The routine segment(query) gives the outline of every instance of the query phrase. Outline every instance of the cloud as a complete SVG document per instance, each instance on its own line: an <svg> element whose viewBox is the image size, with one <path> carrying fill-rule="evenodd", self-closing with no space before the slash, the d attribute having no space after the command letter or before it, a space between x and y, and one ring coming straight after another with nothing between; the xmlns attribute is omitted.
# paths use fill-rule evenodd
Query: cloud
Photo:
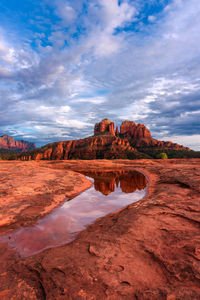
<svg viewBox="0 0 200 300"><path fill-rule="evenodd" d="M99 6L91 6L90 9L92 14L95 13L97 20L96 24L92 26L91 32L89 36L89 40L88 42L89 46L94 48L94 56L108 56L113 53L117 52L122 46L124 41L119 35L114 35L115 30L120 27L125 25L126 23L131 21L131 19L135 16L136 12L135 7L127 2L122 2L120 6L117 0L101 0L97 2Z"/></svg>
<svg viewBox="0 0 200 300"><path fill-rule="evenodd" d="M184 136L186 135L174 136L167 136L162 138L165 140L169 140L174 142L175 143L186 145L190 148L197 151L200 151L200 146L198 142L200 139L200 135L196 134L197 135Z"/></svg>
<svg viewBox="0 0 200 300"><path fill-rule="evenodd" d="M77 15L75 11L69 4L64 1L58 1L58 4L56 10L57 15L62 19L63 25L67 26L74 22L76 19Z"/></svg>
<svg viewBox="0 0 200 300"><path fill-rule="evenodd" d="M1 132L21 137L30 136L40 144L54 140L83 137L93 133L92 124L106 117L110 118L117 123L124 119L130 119L136 122L144 123L152 132L154 137L159 138L178 136L181 144L190 143L189 136L197 136L199 132L200 90L200 53L199 42L200 22L199 18L200 4L197 0L170 1L166 6L167 1L156 1L158 9L154 9L155 1L149 2L146 7L141 0L135 1L100 0L90 1L57 1L45 0L39 23L45 26L44 20L51 20L46 31L38 32L38 29L30 34L30 43L25 35L17 41L17 33L8 34L6 26L0 22L0 73L0 126Z"/></svg>
<svg viewBox="0 0 200 300"><path fill-rule="evenodd" d="M73 103L90 103L98 105L98 104L100 105L106 101L105 97L92 97L88 98L87 97L83 98L79 98L74 100Z"/></svg>
<svg viewBox="0 0 200 300"><path fill-rule="evenodd" d="M156 19L156 17L152 15L148 16L148 21L150 22L154 22Z"/></svg>

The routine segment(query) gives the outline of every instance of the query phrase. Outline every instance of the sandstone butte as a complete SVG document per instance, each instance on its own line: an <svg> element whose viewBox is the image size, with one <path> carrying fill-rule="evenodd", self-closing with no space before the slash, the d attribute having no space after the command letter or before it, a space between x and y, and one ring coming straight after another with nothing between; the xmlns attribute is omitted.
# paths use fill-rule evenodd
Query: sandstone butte
<svg viewBox="0 0 200 300"><path fill-rule="evenodd" d="M0 149L11 150L19 151L20 152L32 150L36 148L36 145L33 143L31 143L26 141L20 140L22 141L18 141L11 137L7 135L2 135L4 136L0 136Z"/></svg>
<svg viewBox="0 0 200 300"><path fill-rule="evenodd" d="M65 197L82 191L91 185L90 181L79 172L85 173L91 170L108 171L137 169L145 173L149 181L148 192L143 199L124 208L99 219L79 234L75 241L63 246L46 250L39 254L23 259L16 254L14 249L7 249L6 243L0 243L0 300L38 299L63 300L69 299L100 300L106 299L113 300L144 300L151 300L200 299L200 159L143 160L125 160L101 160L33 161L0 162L0 187L1 199L0 203L1 221L0 232L1 236L12 231L20 226L29 226L36 223L37 219L50 211L64 201ZM106 193L112 188L112 183L109 179L110 184Z"/></svg>
<svg viewBox="0 0 200 300"><path fill-rule="evenodd" d="M41 148L21 156L21 160L36 160L47 159L51 160L84 159L115 159L126 158L130 159L145 158L151 158L144 151L151 149L158 151L163 151L170 150L174 151L179 150L192 151L188 148L171 142L158 141L152 137L150 132L143 124L136 124L131 121L125 121L121 123L120 132L117 126L115 131L115 124L107 119L103 119L100 123L95 124L94 131L94 135L83 139L77 140L63 141L49 144Z"/></svg>

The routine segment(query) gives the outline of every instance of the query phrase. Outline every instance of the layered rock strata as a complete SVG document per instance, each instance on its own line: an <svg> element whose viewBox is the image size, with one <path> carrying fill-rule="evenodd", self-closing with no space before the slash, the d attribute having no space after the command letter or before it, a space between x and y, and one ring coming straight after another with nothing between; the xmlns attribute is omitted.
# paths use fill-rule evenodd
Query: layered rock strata
<svg viewBox="0 0 200 300"><path fill-rule="evenodd" d="M118 137L111 135L106 135L104 136L100 135L95 136L79 140L68 141L64 141L56 143L49 144L45 146L36 152L31 152L27 155L21 157L22 160L32 159L37 160L45 159L52 160L82 159L101 159L122 158L126 158L128 154L139 158L140 154L133 148L127 140L123 140Z"/></svg>
<svg viewBox="0 0 200 300"><path fill-rule="evenodd" d="M146 148L151 147L162 150L168 150L166 149L177 150L183 150L190 151L189 147L185 147L176 143L173 143L169 141L161 141L157 140L152 137L150 132L147 128L147 127L142 124L137 124L131 121L123 121L120 127L120 133L123 137L124 138L128 139L130 143L133 147L139 148Z"/></svg>
<svg viewBox="0 0 200 300"><path fill-rule="evenodd" d="M101 123L96 123L94 129L94 135L105 133L110 133L111 135L115 135L115 133L114 122L109 121L111 120L105 119L100 122Z"/></svg>
<svg viewBox="0 0 200 300"><path fill-rule="evenodd" d="M144 152L151 148L159 151L172 150L179 150L190 151L190 149L180 145L170 142L159 141L153 138L152 137L150 132L143 124L136 124L131 121L123 121L119 131L117 126L115 131L114 123L107 119L105 119L96 124L94 128L94 136L79 140L63 141L49 144L36 151L31 152L26 155L21 157L22 160L27 160L32 159L39 160L43 159L56 160L79 159L108 159L127 158L131 159L140 158L149 158L151 157Z"/></svg>
<svg viewBox="0 0 200 300"><path fill-rule="evenodd" d="M124 135L125 138L132 139L152 139L150 131L142 124L137 124L131 121L123 121L120 127L120 134Z"/></svg>

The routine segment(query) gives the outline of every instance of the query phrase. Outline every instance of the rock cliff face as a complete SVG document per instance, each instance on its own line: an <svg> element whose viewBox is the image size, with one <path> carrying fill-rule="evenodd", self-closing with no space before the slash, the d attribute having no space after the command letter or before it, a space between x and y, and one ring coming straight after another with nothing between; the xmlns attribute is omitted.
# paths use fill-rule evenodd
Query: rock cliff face
<svg viewBox="0 0 200 300"><path fill-rule="evenodd" d="M0 136L0 149L11 150L13 150L21 152L35 149L36 147L37 146L33 143L31 143L26 141L20 140L22 141L18 141L11 137L7 135L2 135L4 136Z"/></svg>
<svg viewBox="0 0 200 300"><path fill-rule="evenodd" d="M170 142L159 141L153 138L152 137L150 132L143 124L136 124L131 121L125 121L121 123L120 132L117 127L115 132L115 124L106 118L99 123L95 124L94 131L94 136L89 137L84 139L67 141L63 141L46 145L40 149L31 152L25 156L21 157L22 160L27 160L31 159L38 160L44 159L55 160L80 159L114 159L127 158L131 159L140 158L150 158L148 151L150 149L154 151L159 151L161 152L169 150L173 151L178 150L191 151L190 149L174 143Z"/></svg>
<svg viewBox="0 0 200 300"><path fill-rule="evenodd" d="M190 149L181 145L175 143L156 140L156 139L152 138L151 134L147 127L142 124L137 124L131 121L123 121L120 127L120 133L122 137L128 139L130 143L131 146L137 148L138 150L143 149L143 150L147 150L147 148L152 148L163 151L170 149L171 150L185 150L190 151Z"/></svg>
<svg viewBox="0 0 200 300"><path fill-rule="evenodd" d="M107 135L98 135L83 139L70 141L63 141L56 143L49 144L36 151L32 151L27 155L20 158L24 160L31 159L37 160L46 159L52 160L81 159L92 159L99 158L97 159L126 158L128 154L136 158L140 158L140 154L135 148L131 147L129 142L118 137L109 134Z"/></svg>
<svg viewBox="0 0 200 300"><path fill-rule="evenodd" d="M96 135L104 133L110 133L111 135L115 135L114 122L109 121L111 120L105 119L100 122L101 123L96 123L94 129L94 135Z"/></svg>
<svg viewBox="0 0 200 300"><path fill-rule="evenodd" d="M120 134L123 134L125 138L131 139L129 138L136 139L152 139L150 131L142 124L137 124L131 121L123 121L120 127Z"/></svg>

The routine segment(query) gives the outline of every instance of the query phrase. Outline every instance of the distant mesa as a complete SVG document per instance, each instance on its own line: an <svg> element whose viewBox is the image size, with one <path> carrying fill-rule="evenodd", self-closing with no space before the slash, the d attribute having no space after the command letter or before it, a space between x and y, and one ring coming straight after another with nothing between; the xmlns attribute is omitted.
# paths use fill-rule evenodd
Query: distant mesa
<svg viewBox="0 0 200 300"><path fill-rule="evenodd" d="M58 160L81 159L127 159L150 158L155 157L157 153L163 152L172 153L174 158L178 152L186 153L193 152L191 149L171 142L160 141L153 138L147 127L142 124L137 124L132 121L123 121L119 130L117 126L115 130L114 122L104 118L101 122L95 124L94 129L94 135L80 140L75 140L63 141L49 144L41 148L29 152L25 155L21 155L20 159L24 160L28 160L32 159L37 160Z"/></svg>
<svg viewBox="0 0 200 300"><path fill-rule="evenodd" d="M11 150L19 152L23 152L32 150L36 148L36 145L33 143L28 142L23 140L18 141L11 137L7 135L2 135L4 136L0 136L0 149L7 150Z"/></svg>

